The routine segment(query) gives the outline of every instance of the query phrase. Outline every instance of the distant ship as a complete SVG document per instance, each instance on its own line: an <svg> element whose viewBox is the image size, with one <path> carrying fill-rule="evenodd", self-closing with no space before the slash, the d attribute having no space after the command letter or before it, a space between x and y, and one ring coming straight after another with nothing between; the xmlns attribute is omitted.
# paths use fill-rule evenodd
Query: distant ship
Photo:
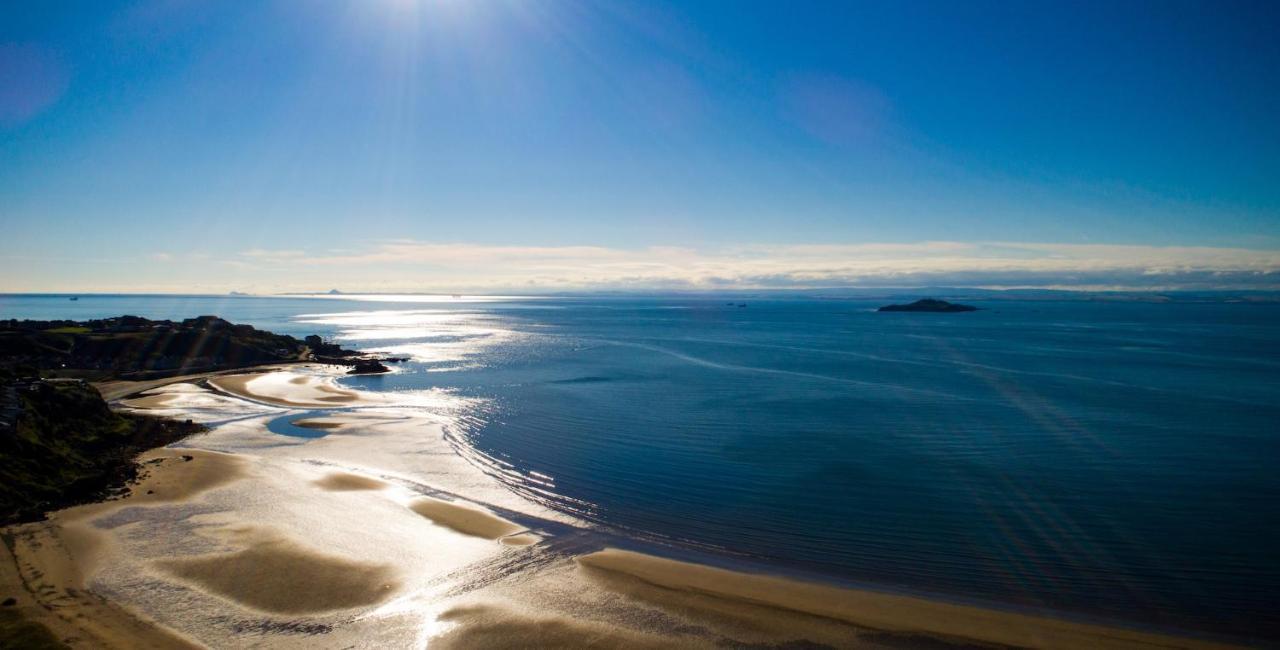
<svg viewBox="0 0 1280 650"><path fill-rule="evenodd" d="M78 301L79 299L79 297L77 296L73 296L69 298L69 300L74 301Z"/></svg>

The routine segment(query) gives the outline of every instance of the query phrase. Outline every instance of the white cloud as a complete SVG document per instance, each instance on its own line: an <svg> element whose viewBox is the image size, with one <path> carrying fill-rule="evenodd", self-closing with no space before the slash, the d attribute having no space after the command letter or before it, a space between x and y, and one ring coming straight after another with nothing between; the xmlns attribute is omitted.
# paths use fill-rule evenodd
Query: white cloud
<svg viewBox="0 0 1280 650"><path fill-rule="evenodd" d="M1004 288L1025 287L1096 289L1251 289L1280 291L1280 249L998 242L950 242L775 245L765 244L704 247L505 246L401 240L346 243L342 249L253 249L231 256L210 256L205 252L160 252L140 257L82 258L39 256L0 256L0 292L129 292L224 293L231 290L265 293L310 292L335 288L349 292L517 293L610 290L684 290L947 286Z"/></svg>
<svg viewBox="0 0 1280 650"><path fill-rule="evenodd" d="M502 246L398 240L373 244L355 252L309 254L299 250L251 250L226 263L245 270L289 274L284 279L301 290L334 286L386 291L659 289L776 288L788 287L961 285L980 286L1080 286L1280 288L1280 251L1234 248L992 242L948 242L793 245L742 245L712 249L657 247L631 249L590 246Z"/></svg>

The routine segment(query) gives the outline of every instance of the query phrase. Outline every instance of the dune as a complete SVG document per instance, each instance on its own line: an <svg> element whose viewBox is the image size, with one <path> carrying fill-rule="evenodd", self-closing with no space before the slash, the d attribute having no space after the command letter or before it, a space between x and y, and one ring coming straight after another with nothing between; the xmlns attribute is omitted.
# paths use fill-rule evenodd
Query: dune
<svg viewBox="0 0 1280 650"><path fill-rule="evenodd" d="M327 491L353 491L380 490L386 488L387 484L381 481L360 475L342 472L333 472L313 482L313 484Z"/></svg>
<svg viewBox="0 0 1280 650"><path fill-rule="evenodd" d="M410 504L410 508L418 514L431 520L437 524L451 529L462 534L494 540L523 531L523 527L478 508L427 497L423 497Z"/></svg>
<svg viewBox="0 0 1280 650"><path fill-rule="evenodd" d="M181 581L246 607L279 614L305 614L369 606L385 600L398 586L394 571L387 565L363 563L321 553L285 539L265 539L239 551L157 561L155 566Z"/></svg>

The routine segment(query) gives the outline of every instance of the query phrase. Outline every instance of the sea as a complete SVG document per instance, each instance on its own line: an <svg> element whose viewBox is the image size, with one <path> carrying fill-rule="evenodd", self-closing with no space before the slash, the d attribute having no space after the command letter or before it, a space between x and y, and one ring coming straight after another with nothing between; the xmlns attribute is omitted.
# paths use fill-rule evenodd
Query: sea
<svg viewBox="0 0 1280 650"><path fill-rule="evenodd" d="M591 526L671 550L696 553L779 574L963 602L1236 639L1265 646L1280 642L1280 307L1261 304L997 300L973 302L981 311L953 314L876 312L883 300L661 296L634 297L256 296L0 295L0 318L81 319L129 314L174 320L208 313L296 337L315 333L350 347L409 357L393 374L343 378L350 387L391 393L436 390L468 398L446 431L455 451L511 491Z"/></svg>

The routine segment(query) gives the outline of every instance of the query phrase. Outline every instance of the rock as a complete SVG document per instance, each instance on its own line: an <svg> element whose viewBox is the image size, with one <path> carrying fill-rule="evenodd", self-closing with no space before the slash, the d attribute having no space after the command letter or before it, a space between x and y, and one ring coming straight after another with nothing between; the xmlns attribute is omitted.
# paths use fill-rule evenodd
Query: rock
<svg viewBox="0 0 1280 650"><path fill-rule="evenodd" d="M346 374L373 374L390 372L390 369L379 361L374 359L357 360L351 370Z"/></svg>

